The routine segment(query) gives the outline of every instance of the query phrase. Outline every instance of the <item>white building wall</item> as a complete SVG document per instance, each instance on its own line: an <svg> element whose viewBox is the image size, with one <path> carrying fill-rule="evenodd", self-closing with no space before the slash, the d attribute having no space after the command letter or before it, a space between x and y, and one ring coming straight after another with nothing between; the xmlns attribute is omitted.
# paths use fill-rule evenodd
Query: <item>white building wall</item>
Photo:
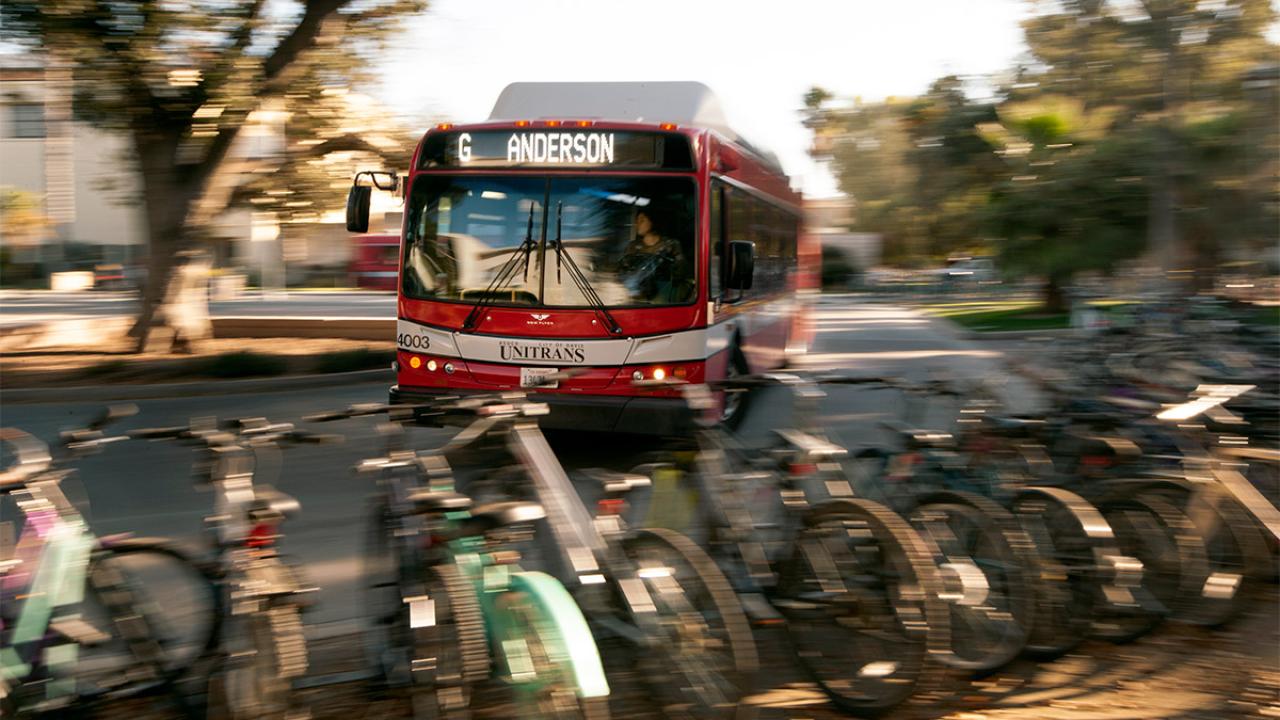
<svg viewBox="0 0 1280 720"><path fill-rule="evenodd" d="M6 186L43 195L45 185L43 139L19 139L4 137L0 142L0 186Z"/></svg>
<svg viewBox="0 0 1280 720"><path fill-rule="evenodd" d="M72 234L76 241L100 245L125 245L146 243L145 215L140 204L140 182L126 160L127 141L120 136L101 132L81 123L76 123L74 133L74 162L76 170L75 195L75 218Z"/></svg>

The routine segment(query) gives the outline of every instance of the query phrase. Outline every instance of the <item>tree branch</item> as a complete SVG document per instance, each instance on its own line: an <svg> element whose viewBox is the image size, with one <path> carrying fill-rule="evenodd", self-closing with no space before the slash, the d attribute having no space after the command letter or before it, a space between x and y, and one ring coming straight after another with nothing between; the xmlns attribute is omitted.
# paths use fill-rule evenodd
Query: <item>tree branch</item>
<svg viewBox="0 0 1280 720"><path fill-rule="evenodd" d="M302 18L292 32L275 49L264 63L264 81L262 89L265 94L274 94L282 90L287 86L289 76L297 72L296 63L302 53L316 45L319 38L325 33L328 22L335 13L349 3L351 0L308 0Z"/></svg>
<svg viewBox="0 0 1280 720"><path fill-rule="evenodd" d="M202 86L206 96L214 94L215 86L224 81L235 71L236 66L253 39L253 32L259 23L262 10L265 5L265 0L252 0L251 4L245 9L243 22L231 35L231 45L210 67L204 74L205 82Z"/></svg>

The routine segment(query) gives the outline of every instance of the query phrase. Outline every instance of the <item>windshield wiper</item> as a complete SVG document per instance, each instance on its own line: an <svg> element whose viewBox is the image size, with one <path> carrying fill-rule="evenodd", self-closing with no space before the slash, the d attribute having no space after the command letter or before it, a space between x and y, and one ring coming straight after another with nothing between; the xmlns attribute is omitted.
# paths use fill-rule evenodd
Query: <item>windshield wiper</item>
<svg viewBox="0 0 1280 720"><path fill-rule="evenodd" d="M622 334L622 328L611 314L586 277L578 267L571 254L564 252L562 238L562 223L563 201L557 203L556 233L553 243L556 259L557 283L561 282L561 265L563 260L571 279L579 291L588 302L604 319L611 334Z"/></svg>
<svg viewBox="0 0 1280 720"><path fill-rule="evenodd" d="M465 319L461 330L465 332L474 330L478 328L484 308L491 304L495 293L508 283L515 274L518 261L523 259L523 273L524 279L527 283L530 256L536 244L533 240L534 203L530 207L526 236L520 247L516 249L495 275L479 300L473 307Z"/></svg>

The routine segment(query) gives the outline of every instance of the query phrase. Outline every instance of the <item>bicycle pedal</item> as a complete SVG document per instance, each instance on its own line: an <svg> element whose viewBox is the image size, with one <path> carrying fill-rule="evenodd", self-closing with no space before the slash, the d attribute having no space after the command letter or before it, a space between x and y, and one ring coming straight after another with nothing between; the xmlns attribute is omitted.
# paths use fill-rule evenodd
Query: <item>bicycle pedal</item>
<svg viewBox="0 0 1280 720"><path fill-rule="evenodd" d="M761 593L741 593L739 598L744 611L752 625L757 626L785 624L785 619Z"/></svg>

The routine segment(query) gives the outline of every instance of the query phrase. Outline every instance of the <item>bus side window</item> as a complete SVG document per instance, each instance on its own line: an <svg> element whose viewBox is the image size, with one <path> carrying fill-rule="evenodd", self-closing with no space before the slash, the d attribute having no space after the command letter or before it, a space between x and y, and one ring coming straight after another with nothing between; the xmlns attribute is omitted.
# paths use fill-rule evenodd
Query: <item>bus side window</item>
<svg viewBox="0 0 1280 720"><path fill-rule="evenodd" d="M711 188L709 222L710 231L709 236L710 253L709 272L709 291L708 298L714 302L720 300L722 295L722 278L724 257L723 253L724 241L724 188L721 182L713 181Z"/></svg>
<svg viewBox="0 0 1280 720"><path fill-rule="evenodd" d="M724 203L725 209L724 216L727 221L725 231L727 240L739 240L752 241L756 240L752 223L752 198L749 194L729 188L724 188ZM736 302L743 299L747 291L743 290L732 291L732 298L729 292L725 293L725 302Z"/></svg>

